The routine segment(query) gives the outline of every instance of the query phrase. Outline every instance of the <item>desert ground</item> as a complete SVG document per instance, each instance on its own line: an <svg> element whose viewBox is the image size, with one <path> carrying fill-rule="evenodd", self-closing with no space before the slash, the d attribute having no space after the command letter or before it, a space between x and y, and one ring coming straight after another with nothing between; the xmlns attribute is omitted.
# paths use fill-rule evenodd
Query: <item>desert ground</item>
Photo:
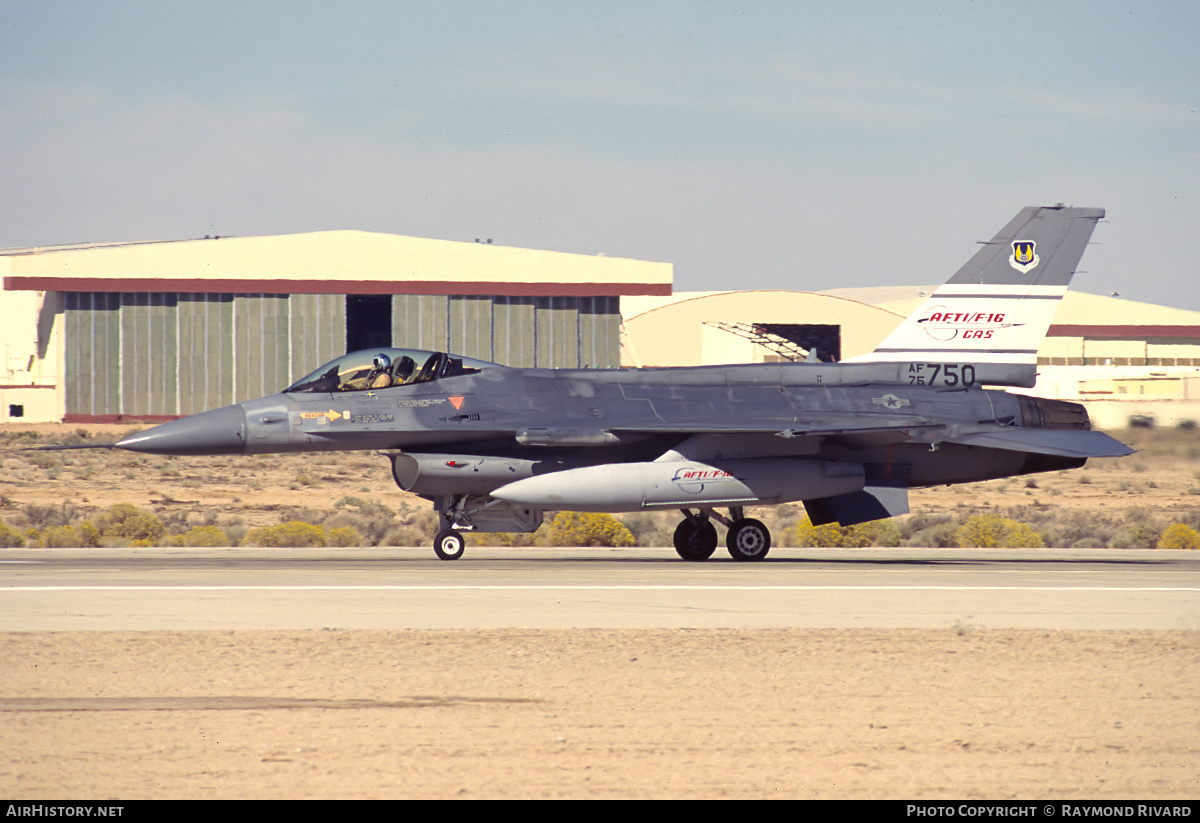
<svg viewBox="0 0 1200 823"><path fill-rule="evenodd" d="M1200 795L1200 636L1195 632L1024 631L950 627L943 631L885 630L293 631L0 633L0 795L14 799L263 798L763 798L1193 799ZM395 490L383 458L368 454L246 458L155 458L113 451L15 452L16 445L118 437L130 427L31 426L6 430L0 477L0 520L16 524L32 506L84 515L129 502L177 524L237 521L245 527L273 523L293 512L328 510L345 496L418 507ZM1094 519L1148 516L1158 523L1196 520L1200 432L1118 432L1141 451L1122 460L1096 461L1084 470L914 493L913 512L959 511L967 507L1078 512Z"/></svg>
<svg viewBox="0 0 1200 823"><path fill-rule="evenodd" d="M1200 642L1195 632L873 631L503 631L91 633L0 634L0 794L10 798L706 798L1193 799L1200 795Z"/></svg>

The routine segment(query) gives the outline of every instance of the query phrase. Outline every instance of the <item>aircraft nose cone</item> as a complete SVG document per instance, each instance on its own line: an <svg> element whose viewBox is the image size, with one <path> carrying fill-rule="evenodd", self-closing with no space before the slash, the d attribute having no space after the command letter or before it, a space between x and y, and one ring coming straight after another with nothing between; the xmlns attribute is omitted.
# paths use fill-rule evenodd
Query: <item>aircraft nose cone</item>
<svg viewBox="0 0 1200 823"><path fill-rule="evenodd" d="M246 417L244 409L239 405L232 405L166 423L123 439L116 444L117 448L148 453L174 455L202 455L241 454L245 453Z"/></svg>

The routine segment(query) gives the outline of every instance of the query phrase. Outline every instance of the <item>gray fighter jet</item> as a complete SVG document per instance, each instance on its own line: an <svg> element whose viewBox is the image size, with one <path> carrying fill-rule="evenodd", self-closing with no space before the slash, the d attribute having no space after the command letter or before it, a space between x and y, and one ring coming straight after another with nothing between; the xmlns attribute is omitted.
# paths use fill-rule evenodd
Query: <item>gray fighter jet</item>
<svg viewBox="0 0 1200 823"><path fill-rule="evenodd" d="M441 352L386 348L350 353L320 367L274 395L173 421L121 440L117 448L160 454L201 455L375 449L389 456L396 484L431 501L442 519L433 547L442 560L463 555L463 531L532 532L548 511L620 512L677 509L685 515L673 536L678 555L687 560L706 560L719 544L714 520L727 527L726 546L735 560L762 560L771 546L771 533L760 521L745 516L744 507L803 501L812 523L849 525L906 513L909 489L1080 467L1090 457L1121 456L1132 450L1091 427L1084 406L983 387L1033 387L1039 346L1103 210L1057 206L1024 209L871 353L838 363L809 362L616 370L514 368Z"/></svg>

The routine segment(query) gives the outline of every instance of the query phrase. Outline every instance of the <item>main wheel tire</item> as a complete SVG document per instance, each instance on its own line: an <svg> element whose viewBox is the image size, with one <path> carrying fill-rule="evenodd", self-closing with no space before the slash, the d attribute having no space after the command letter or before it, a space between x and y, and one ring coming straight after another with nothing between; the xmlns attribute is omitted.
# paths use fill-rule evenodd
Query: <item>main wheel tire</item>
<svg viewBox="0 0 1200 823"><path fill-rule="evenodd" d="M461 534L452 530L443 530L436 536L434 543L434 551L441 560L455 560L460 558L465 550L465 541Z"/></svg>
<svg viewBox="0 0 1200 823"><path fill-rule="evenodd" d="M718 537L715 527L706 520L697 526L690 520L683 520L675 531L673 541L677 552L682 559L690 561L701 561L709 559L715 551L718 543Z"/></svg>
<svg viewBox="0 0 1200 823"><path fill-rule="evenodd" d="M770 530L761 522L751 518L745 518L734 522L729 528L726 539L727 547L732 558L739 561L757 561L767 557L771 544Z"/></svg>

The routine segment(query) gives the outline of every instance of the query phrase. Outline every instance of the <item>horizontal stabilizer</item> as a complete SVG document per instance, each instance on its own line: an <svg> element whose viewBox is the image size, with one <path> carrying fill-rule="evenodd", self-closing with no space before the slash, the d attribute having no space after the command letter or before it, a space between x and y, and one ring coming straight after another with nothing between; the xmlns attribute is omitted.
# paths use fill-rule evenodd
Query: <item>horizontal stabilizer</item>
<svg viewBox="0 0 1200 823"><path fill-rule="evenodd" d="M1131 454L1133 450L1108 435L1098 431L1018 428L1010 428L991 432L984 432L948 438L944 441L957 444L1073 458L1116 457Z"/></svg>

